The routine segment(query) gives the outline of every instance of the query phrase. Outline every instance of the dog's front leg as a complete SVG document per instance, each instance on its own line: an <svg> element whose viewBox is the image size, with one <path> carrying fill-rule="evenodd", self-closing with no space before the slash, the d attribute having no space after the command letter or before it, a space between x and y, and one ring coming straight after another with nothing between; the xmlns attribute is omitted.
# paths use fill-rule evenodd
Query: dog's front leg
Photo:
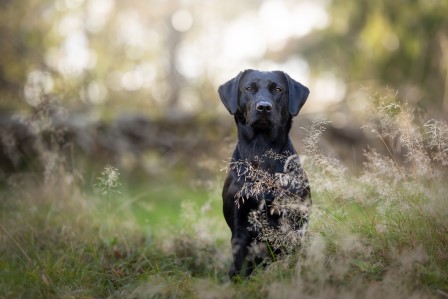
<svg viewBox="0 0 448 299"><path fill-rule="evenodd" d="M237 276L241 276L245 277L248 275L247 270L245 272L244 269L248 267L246 258L248 253L248 247L250 243L250 237L248 232L246 228L242 228L237 230L231 241L233 257L233 263L229 273L232 278Z"/></svg>
<svg viewBox="0 0 448 299"><path fill-rule="evenodd" d="M233 257L233 264L231 268L229 273L231 277L240 276L244 278L249 276L254 269L254 264L247 259L249 248L251 244L255 238L252 231L251 233L248 229L249 227L248 214L252 207L250 200L243 205L238 208L235 207L234 229L232 233L232 237L231 241Z"/></svg>
<svg viewBox="0 0 448 299"><path fill-rule="evenodd" d="M255 269L259 263L263 260L256 257L249 258L249 249L251 245L254 241L254 238L249 234L242 234L232 239L233 263L230 270L229 274L231 278L237 278L235 277L245 278L249 277Z"/></svg>

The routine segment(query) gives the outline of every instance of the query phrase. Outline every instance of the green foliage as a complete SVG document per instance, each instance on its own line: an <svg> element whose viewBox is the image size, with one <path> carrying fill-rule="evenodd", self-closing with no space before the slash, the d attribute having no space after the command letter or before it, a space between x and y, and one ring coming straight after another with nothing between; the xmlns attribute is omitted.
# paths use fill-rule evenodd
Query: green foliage
<svg viewBox="0 0 448 299"><path fill-rule="evenodd" d="M216 115L218 105L210 99L215 97L216 86L223 70L222 66L216 66L216 60L221 54L233 58L226 52L235 47L224 44L228 30L235 26L242 26L247 19L264 19L260 14L267 7L265 1L260 0L248 2L235 1L217 2L205 7L200 2L178 3L173 0L161 4L157 1L93 1L34 0L28 3L7 0L0 3L0 37L2 46L0 50L0 110L23 110L40 102L42 96L54 96L68 104L87 107L107 118L123 110L138 112L159 118L178 112ZM447 75L448 39L447 2L442 0L426 1L376 1L336 0L311 2L323 10L329 25L298 38L287 30L276 36L282 36L273 48L270 30L263 30L266 49L260 49L260 57L255 58L241 50L243 60L255 66L287 65L289 61L304 59L310 71L310 84L324 74L331 73L347 87L347 101L362 86L370 85L394 88L411 101L439 109L448 107ZM179 30L173 23L173 19L179 11L187 14L193 25L186 31ZM297 16L290 14L290 18L301 19L308 13L309 5L282 3L278 9L297 8ZM223 33L216 38L216 32Z"/></svg>
<svg viewBox="0 0 448 299"><path fill-rule="evenodd" d="M314 38L306 42L301 42L298 46L299 50L310 62L317 72L332 71L351 85L356 93L360 86L370 85L388 87L397 90L413 103L420 101L422 105L447 109L447 95L446 76L448 68L447 59L447 43L448 21L445 16L448 12L448 5L446 1L377 1L337 0L331 2L329 8L333 23L319 33L314 34Z"/></svg>

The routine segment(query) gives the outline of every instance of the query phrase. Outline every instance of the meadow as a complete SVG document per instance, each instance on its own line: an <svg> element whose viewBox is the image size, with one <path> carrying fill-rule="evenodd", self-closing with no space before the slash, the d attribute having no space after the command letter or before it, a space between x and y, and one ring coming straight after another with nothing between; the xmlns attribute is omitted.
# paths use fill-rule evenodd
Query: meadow
<svg viewBox="0 0 448 299"><path fill-rule="evenodd" d="M120 170L110 165L88 172L79 165L68 171L57 151L42 153L42 157L52 161L43 172L25 172L12 175L0 190L0 298L448 298L448 125L444 122L417 117L409 104L399 102L392 94L372 98L364 128L377 138L382 146L378 149L365 146L364 160L355 171L319 149L319 142L329 124L327 120L316 120L306 130L306 137L298 148L303 166L310 179L313 205L310 223L305 243L288 255L277 258L265 268L257 269L249 280L232 282L226 274L231 261L230 234L222 215L220 194L225 171L217 170L211 184L194 185L174 180L154 181L120 175Z"/></svg>

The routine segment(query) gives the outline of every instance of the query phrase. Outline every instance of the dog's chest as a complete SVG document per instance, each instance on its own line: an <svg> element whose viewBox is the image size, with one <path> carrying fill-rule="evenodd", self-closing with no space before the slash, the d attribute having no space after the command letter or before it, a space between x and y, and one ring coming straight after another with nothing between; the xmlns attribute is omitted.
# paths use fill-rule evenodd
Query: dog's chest
<svg viewBox="0 0 448 299"><path fill-rule="evenodd" d="M236 178L235 182L237 186L235 186L238 191L235 195L237 204L251 201L256 202L263 200L269 203L276 199L288 197L291 198L304 198L308 192L309 188L309 184L306 175L301 166L297 155L290 155L286 156L269 157L276 163L266 163L266 160L257 159L251 162L247 161L240 161L232 162L230 167Z"/></svg>

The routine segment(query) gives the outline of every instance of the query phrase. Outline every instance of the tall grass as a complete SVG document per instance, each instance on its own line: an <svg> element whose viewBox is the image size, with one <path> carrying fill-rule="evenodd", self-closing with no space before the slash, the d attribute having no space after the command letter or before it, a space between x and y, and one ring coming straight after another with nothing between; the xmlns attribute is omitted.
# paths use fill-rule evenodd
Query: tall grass
<svg viewBox="0 0 448 299"><path fill-rule="evenodd" d="M79 298L88 297L133 298L333 298L448 298L448 173L447 168L448 142L448 127L446 123L434 120L424 121L417 119L409 105L399 103L394 95L387 94L373 99L369 112L371 118L363 129L381 142L381 148L369 148L366 144L365 161L359 174L354 174L339 161L326 155L317 145L325 131L328 121L317 121L310 127L300 149L302 165L308 175L313 197L313 206L304 246L299 250L275 260L265 268L257 269L250 279L241 283L231 283L226 273L231 259L229 233L221 213L221 177L209 190L193 193L184 186L169 185L157 194L148 189L146 194L132 194L127 187L130 183L120 177L119 170L111 166L98 170L92 188L86 188L82 176L66 169L66 164L57 148L40 147L40 157L54 161L39 172L15 175L1 191L0 246L0 298ZM167 200L173 205L173 210L160 208ZM178 189L173 198L166 198L173 187ZM209 198L199 204L195 201L198 196ZM174 205L181 206L178 214Z"/></svg>

